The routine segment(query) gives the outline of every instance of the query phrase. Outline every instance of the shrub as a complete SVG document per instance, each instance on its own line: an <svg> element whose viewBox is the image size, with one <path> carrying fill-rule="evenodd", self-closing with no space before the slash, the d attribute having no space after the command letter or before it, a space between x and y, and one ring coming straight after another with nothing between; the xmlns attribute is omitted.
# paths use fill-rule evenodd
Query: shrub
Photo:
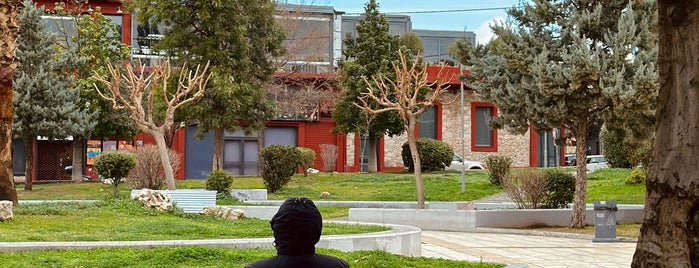
<svg viewBox="0 0 699 268"><path fill-rule="evenodd" d="M220 199L230 197L230 192L234 177L224 170L218 169L211 172L208 176L206 182L206 186L205 186L207 190L213 190L217 191L217 199Z"/></svg>
<svg viewBox="0 0 699 268"><path fill-rule="evenodd" d="M307 176L307 170L312 167L313 167L313 162L315 158L315 153L316 152L311 149L302 147L297 147L295 148L298 159L297 157L297 165L300 165L303 170L304 176L304 177Z"/></svg>
<svg viewBox="0 0 699 268"><path fill-rule="evenodd" d="M488 171L489 179L492 184L500 186L503 178L507 176L510 172L510 168L512 161L508 156L496 155L492 155L487 157L485 161L486 167Z"/></svg>
<svg viewBox="0 0 699 268"><path fill-rule="evenodd" d="M512 174L503 177L501 184L507 194L515 203L520 208L525 208L532 209L539 208L545 199L546 194L547 178L546 173L540 170L534 169L524 169Z"/></svg>
<svg viewBox="0 0 699 268"><path fill-rule="evenodd" d="M602 149L608 161L609 166L613 168L630 168L635 165L633 157L634 153L634 149L627 144L624 137L625 136L623 131L612 131L604 129L600 132L600 137L602 144Z"/></svg>
<svg viewBox="0 0 699 268"><path fill-rule="evenodd" d="M571 174L560 169L553 169L548 171L547 170L546 197L544 203L544 207L549 208L569 208L569 203L573 202L575 190L575 177Z"/></svg>
<svg viewBox="0 0 699 268"><path fill-rule="evenodd" d="M276 144L264 148L260 154L260 165L262 178L267 189L270 193L274 193L290 181L295 172L298 161L296 151L294 147L286 145L280 145Z"/></svg>
<svg viewBox="0 0 699 268"><path fill-rule="evenodd" d="M161 189L166 182L162 164L157 146L149 144L150 145L138 146L134 152L136 160L136 166L129 172L128 179L134 190L146 188L151 189ZM174 171L178 170L181 164L181 156L176 152L168 149L168 155L171 166Z"/></svg>
<svg viewBox="0 0 699 268"><path fill-rule="evenodd" d="M332 172L335 170L337 157L338 157L338 153L337 146L332 144L321 144L320 146L321 156L322 160L323 158L324 170L326 172Z"/></svg>
<svg viewBox="0 0 699 268"><path fill-rule="evenodd" d="M127 176L130 170L136 166L136 159L134 155L130 153L117 151L108 151L103 153L102 153L95 159L94 166L98 174L103 177L112 181L114 198L118 198L118 186L121 182L123 178Z"/></svg>
<svg viewBox="0 0 699 268"><path fill-rule="evenodd" d="M633 169L630 173L628 178L625 180L625 184L629 185L640 184L644 184L646 181L646 171L643 169Z"/></svg>
<svg viewBox="0 0 699 268"><path fill-rule="evenodd" d="M452 148L442 141L428 138L418 138L416 141L418 153L420 157L421 166L421 170L425 172L443 170L445 166L451 163L454 153ZM401 153L404 165L410 171L414 171L414 166L409 146L407 142L403 144Z"/></svg>

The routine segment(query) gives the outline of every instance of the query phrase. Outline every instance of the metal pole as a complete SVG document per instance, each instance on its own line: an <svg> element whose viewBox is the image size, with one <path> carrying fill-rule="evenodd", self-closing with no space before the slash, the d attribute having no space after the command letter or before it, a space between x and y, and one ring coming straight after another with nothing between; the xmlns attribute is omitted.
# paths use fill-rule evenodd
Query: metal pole
<svg viewBox="0 0 699 268"><path fill-rule="evenodd" d="M465 193L465 164L464 162L466 158L465 155L465 129L464 124L465 126L464 105L464 88L463 81L460 81L460 105L461 127L461 155L462 159L461 174L461 193ZM463 65L459 63L459 75L462 75L463 71Z"/></svg>

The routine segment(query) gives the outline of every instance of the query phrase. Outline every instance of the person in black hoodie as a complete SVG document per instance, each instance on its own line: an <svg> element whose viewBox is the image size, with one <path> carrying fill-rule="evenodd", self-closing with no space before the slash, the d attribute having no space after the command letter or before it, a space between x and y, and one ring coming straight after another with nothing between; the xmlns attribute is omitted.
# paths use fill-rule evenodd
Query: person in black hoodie
<svg viewBox="0 0 699 268"><path fill-rule="evenodd" d="M322 218L318 210L313 201L305 197L292 197L285 200L270 222L274 235L274 242L277 252L276 256L256 261L245 266L245 268L349 268L348 262L336 257L315 253L315 245L320 239L322 227Z"/></svg>

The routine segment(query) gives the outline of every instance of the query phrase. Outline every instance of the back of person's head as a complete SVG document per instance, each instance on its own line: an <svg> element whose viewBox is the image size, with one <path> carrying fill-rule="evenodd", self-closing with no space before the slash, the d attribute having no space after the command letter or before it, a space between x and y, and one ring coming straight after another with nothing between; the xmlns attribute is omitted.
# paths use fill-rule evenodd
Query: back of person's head
<svg viewBox="0 0 699 268"><path fill-rule="evenodd" d="M270 222L274 235L275 241L275 246L279 255L302 255L315 253L315 244L319 241L322 229L322 218L320 213L312 200L305 197L290 197L281 206Z"/></svg>

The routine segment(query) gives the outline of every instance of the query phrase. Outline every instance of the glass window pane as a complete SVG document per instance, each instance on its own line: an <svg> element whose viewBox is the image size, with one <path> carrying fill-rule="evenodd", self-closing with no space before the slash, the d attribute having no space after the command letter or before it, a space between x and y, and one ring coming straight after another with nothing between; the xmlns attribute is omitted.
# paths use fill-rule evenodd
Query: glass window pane
<svg viewBox="0 0 699 268"><path fill-rule="evenodd" d="M418 126L419 131L418 135L419 137L436 139L436 129L435 110L434 106L429 108L426 112L422 114L419 120L419 128Z"/></svg>
<svg viewBox="0 0 699 268"><path fill-rule="evenodd" d="M490 120L492 112L492 107L475 107L475 113L476 125L474 126L476 131L475 144L477 146L492 146L492 130L488 125L488 121Z"/></svg>

